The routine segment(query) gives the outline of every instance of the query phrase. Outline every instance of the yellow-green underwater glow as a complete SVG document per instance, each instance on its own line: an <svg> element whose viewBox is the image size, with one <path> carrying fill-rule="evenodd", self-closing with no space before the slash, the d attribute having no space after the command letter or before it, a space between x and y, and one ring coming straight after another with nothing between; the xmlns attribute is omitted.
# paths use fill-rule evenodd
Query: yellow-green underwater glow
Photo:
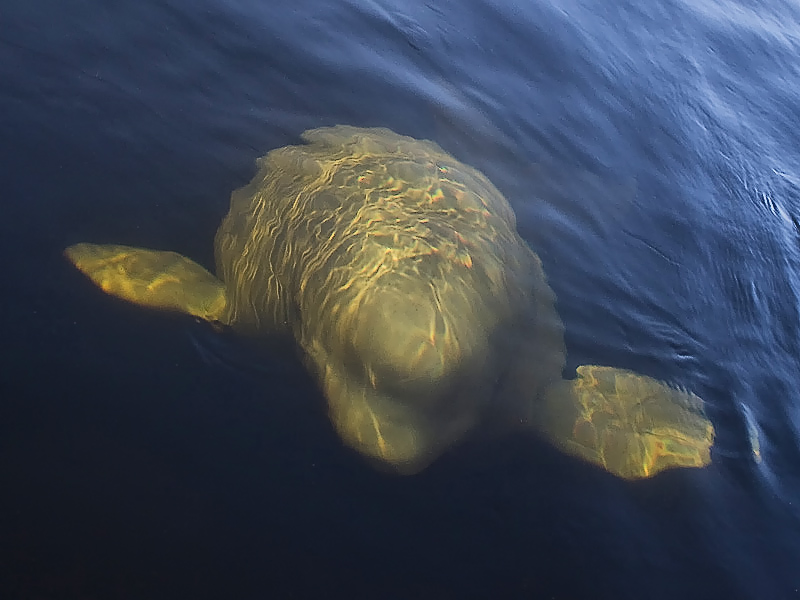
<svg viewBox="0 0 800 600"><path fill-rule="evenodd" d="M147 307L184 312L211 321L221 320L226 306L224 285L213 275L201 266L187 258L176 253L142 249L119 245L101 245L81 243L69 247L64 251L67 258L105 292L123 299Z"/></svg>
<svg viewBox="0 0 800 600"><path fill-rule="evenodd" d="M698 398L641 375L607 367L581 367L576 381L561 379L566 355L562 326L540 260L517 234L514 214L508 202L483 174L451 157L433 142L416 140L385 130L339 126L308 131L302 136L308 144L275 149L259 161L259 170L250 184L232 194L230 210L214 239L219 280L197 264L175 253L78 243L65 251L72 262L106 292L145 306L181 311L225 323L246 336L269 336L281 332L293 335L327 399L331 419L345 444L404 473L418 472L487 419L525 424L560 448L624 478L645 478L669 467L700 467L709 463L714 432Z"/></svg>
<svg viewBox="0 0 800 600"><path fill-rule="evenodd" d="M563 416L562 411L572 405L576 410L575 420L567 420L563 429L551 421L548 433L554 443L569 453L605 467L609 471L630 479L648 477L670 467L700 467L710 463L710 448L713 443L714 430L710 422L702 416L702 401L694 394L668 386L656 380L626 370L589 365L579 366L577 379L557 383L547 389L545 403L553 415Z"/></svg>

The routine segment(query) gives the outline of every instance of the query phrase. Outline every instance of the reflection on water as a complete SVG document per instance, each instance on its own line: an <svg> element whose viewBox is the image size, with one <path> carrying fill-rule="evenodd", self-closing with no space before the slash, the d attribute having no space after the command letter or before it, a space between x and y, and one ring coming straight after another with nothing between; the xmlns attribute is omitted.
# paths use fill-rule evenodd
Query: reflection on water
<svg viewBox="0 0 800 600"><path fill-rule="evenodd" d="M0 232L6 247L7 354L3 370L2 469L9 490L3 513L16 516L3 543L17 577L11 595L157 596L165 589L180 597L239 584L242 594L319 595L347 589L348 594L543 597L784 598L799 588L800 399L798 395L798 254L800 76L796 64L800 8L782 0L753 7L741 2L602 3L391 2L185 3L178 0L103 7L87 1L30 3L13 0L4 6L0 36L0 187L6 200ZM716 431L710 467L674 471L630 485L525 436L482 439L450 450L420 475L403 479L373 472L342 448L325 420L324 400L308 378L269 363L256 373L217 368L195 352L190 340L201 325L177 316L147 314L103 298L67 269L61 249L84 240L172 250L212 266L211 239L226 211L228 194L250 180L254 158L296 142L302 131L337 124L386 127L417 139L432 139L457 160L480 169L508 200L525 243L539 256L565 329L566 379L587 363L627 369L698 392Z"/></svg>

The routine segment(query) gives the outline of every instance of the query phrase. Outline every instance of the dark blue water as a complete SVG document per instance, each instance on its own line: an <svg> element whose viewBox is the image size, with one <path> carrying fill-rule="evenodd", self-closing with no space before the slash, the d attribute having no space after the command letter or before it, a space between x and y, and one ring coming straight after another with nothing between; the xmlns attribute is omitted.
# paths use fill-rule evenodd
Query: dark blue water
<svg viewBox="0 0 800 600"><path fill-rule="evenodd" d="M800 598L800 278L800 6L795 2L558 0L554 2L230 1L71 2L6 0L0 7L0 249L3 261L0 401L0 596L4 598L632 598ZM78 241L112 242L175 250L213 266L212 235L227 209L229 192L252 177L255 157L298 140L302 130L339 123L388 127L413 137L434 139L452 154L484 171L515 206L521 233L542 258L567 329L568 370L587 362L629 368L691 388L704 398L718 434L711 467L673 472L634 484L621 481L524 436L478 441L456 448L419 476L404 478L376 472L340 444L328 423L321 394L293 357L264 359L187 317L148 312L105 297L67 264L60 251Z"/></svg>

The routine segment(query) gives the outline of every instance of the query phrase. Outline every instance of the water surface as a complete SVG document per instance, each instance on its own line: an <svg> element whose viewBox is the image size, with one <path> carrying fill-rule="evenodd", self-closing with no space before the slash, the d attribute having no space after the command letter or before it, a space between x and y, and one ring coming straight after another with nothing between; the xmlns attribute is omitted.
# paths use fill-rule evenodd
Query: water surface
<svg viewBox="0 0 800 600"><path fill-rule="evenodd" d="M256 1L11 2L0 8L0 226L5 268L0 440L2 586L11 597L64 598L284 597L475 598L793 598L800 593L798 332L798 216L800 212L800 9L795 2L603 2L599 0L539 2ZM697 391L718 431L712 466L628 484L562 455L534 439L518 437L467 443L411 479L376 472L339 443L326 420L322 396L294 358L264 360L186 317L150 313L105 297L66 264L60 250L86 240L177 250L211 267L213 235L234 189L250 180L257 156L298 140L302 130L339 123L388 127L403 134L434 140L458 158L481 169L504 193L517 213L520 232L542 259L567 329L568 367L596 362L635 370Z"/></svg>

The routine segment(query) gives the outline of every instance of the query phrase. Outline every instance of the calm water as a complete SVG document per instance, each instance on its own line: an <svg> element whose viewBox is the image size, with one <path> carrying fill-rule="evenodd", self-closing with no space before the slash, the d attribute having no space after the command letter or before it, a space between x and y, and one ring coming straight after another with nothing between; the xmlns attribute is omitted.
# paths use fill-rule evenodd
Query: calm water
<svg viewBox="0 0 800 600"><path fill-rule="evenodd" d="M800 598L800 358L800 6L795 2L556 0L552 2L256 0L116 2L6 0L0 8L0 237L4 258L0 438L0 580L4 598L437 598ZM233 189L250 179L255 158L291 142L305 129L340 123L387 128L436 141L458 158L485 171L517 211L521 233L543 259L567 329L568 369L589 362L629 368L694 389L705 399L718 436L711 467L632 484L612 478L524 436L463 445L413 479L377 473L341 445L326 421L322 396L292 358L264 360L186 317L151 313L104 297L62 259L61 248L78 241L117 242L179 251L211 266L212 238Z"/></svg>

